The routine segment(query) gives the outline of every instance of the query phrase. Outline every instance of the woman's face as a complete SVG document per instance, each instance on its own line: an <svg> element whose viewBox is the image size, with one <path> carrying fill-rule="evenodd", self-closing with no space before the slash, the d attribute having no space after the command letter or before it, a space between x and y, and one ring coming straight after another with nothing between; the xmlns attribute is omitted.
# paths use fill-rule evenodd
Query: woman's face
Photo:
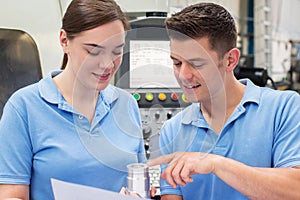
<svg viewBox="0 0 300 200"><path fill-rule="evenodd" d="M124 27L121 21L116 20L100 26L93 29L82 32L73 39L71 40L67 40L67 47L63 47L68 56L68 63L65 70L67 70L72 73L76 84L80 84L83 88L87 89L102 90L106 88L122 61L123 49L125 42L125 32Z"/></svg>

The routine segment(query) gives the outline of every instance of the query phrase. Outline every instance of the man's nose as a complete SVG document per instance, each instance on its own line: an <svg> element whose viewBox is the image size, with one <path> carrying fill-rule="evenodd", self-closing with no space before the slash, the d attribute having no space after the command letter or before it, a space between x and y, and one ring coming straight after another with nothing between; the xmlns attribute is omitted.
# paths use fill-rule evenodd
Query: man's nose
<svg viewBox="0 0 300 200"><path fill-rule="evenodd" d="M193 75L192 72L192 67L189 63L185 62L183 62L180 68L179 74L179 78L182 80L187 80L191 79Z"/></svg>

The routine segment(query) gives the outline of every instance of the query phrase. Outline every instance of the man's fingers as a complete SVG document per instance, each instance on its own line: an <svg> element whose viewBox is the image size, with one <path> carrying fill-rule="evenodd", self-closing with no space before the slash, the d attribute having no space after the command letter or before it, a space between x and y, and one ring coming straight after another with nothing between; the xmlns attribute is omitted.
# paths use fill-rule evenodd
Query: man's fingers
<svg viewBox="0 0 300 200"><path fill-rule="evenodd" d="M169 155L164 155L148 161L147 164L149 166L153 166L163 164L167 164L172 161L175 155L173 154L167 154Z"/></svg>
<svg viewBox="0 0 300 200"><path fill-rule="evenodd" d="M184 182L185 180L186 184L188 182L193 182L193 178L190 176L192 175L189 167L184 166L182 170L181 169L181 173L180 175Z"/></svg>
<svg viewBox="0 0 300 200"><path fill-rule="evenodd" d="M186 184L184 180L182 179L181 174L182 169L184 166L185 165L181 162L178 162L174 167L172 172L172 176L174 180L176 183L177 184L182 185L180 186L185 186Z"/></svg>
<svg viewBox="0 0 300 200"><path fill-rule="evenodd" d="M176 188L177 185L176 184L175 179L174 181L172 174L173 168L172 164L171 166L169 165L165 170L162 175L161 177L167 181L173 188Z"/></svg>
<svg viewBox="0 0 300 200"><path fill-rule="evenodd" d="M177 152L175 153L166 155L158 157L159 158L153 159L148 161L148 166L152 166L164 164L169 164L162 174L161 178L166 180L172 187L176 188L177 184L182 185L180 186L185 186L187 182L191 182L194 180L190 177L189 170L190 169L185 169L185 160L184 158L185 152ZM183 158L183 160L179 159Z"/></svg>

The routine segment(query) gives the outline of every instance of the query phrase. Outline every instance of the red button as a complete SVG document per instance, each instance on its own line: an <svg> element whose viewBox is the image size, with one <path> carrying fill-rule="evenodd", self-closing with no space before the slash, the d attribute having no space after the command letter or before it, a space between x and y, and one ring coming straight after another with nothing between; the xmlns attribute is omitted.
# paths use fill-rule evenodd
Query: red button
<svg viewBox="0 0 300 200"><path fill-rule="evenodd" d="M171 99L174 101L178 101L178 99L179 97L177 93L172 93L171 95Z"/></svg>

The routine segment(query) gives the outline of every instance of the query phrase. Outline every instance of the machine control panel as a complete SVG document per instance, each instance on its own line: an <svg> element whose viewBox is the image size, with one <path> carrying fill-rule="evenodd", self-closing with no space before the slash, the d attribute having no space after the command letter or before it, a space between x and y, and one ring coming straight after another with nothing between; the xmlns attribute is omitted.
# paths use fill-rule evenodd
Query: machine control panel
<svg viewBox="0 0 300 200"><path fill-rule="evenodd" d="M157 92L159 93L153 92L148 92L150 91L146 92L133 92L132 94L133 96L137 101L140 108L149 108L154 106L159 105L162 107L167 108L171 107L172 108L185 107L190 104L183 93L173 92Z"/></svg>
<svg viewBox="0 0 300 200"><path fill-rule="evenodd" d="M179 108L162 108L158 106L157 107L145 108L140 108L140 111L143 129L143 134L144 140L147 159L150 159L158 157L160 152L159 151L159 138L160 130L164 122L174 116L183 109Z"/></svg>
<svg viewBox="0 0 300 200"><path fill-rule="evenodd" d="M131 90L129 91L137 101L139 108L141 117L144 141L147 158L151 159L159 156L159 138L160 130L165 121L170 119L183 109L190 104L183 94L180 89L175 90L171 90L147 89L145 90L142 89L138 90Z"/></svg>

